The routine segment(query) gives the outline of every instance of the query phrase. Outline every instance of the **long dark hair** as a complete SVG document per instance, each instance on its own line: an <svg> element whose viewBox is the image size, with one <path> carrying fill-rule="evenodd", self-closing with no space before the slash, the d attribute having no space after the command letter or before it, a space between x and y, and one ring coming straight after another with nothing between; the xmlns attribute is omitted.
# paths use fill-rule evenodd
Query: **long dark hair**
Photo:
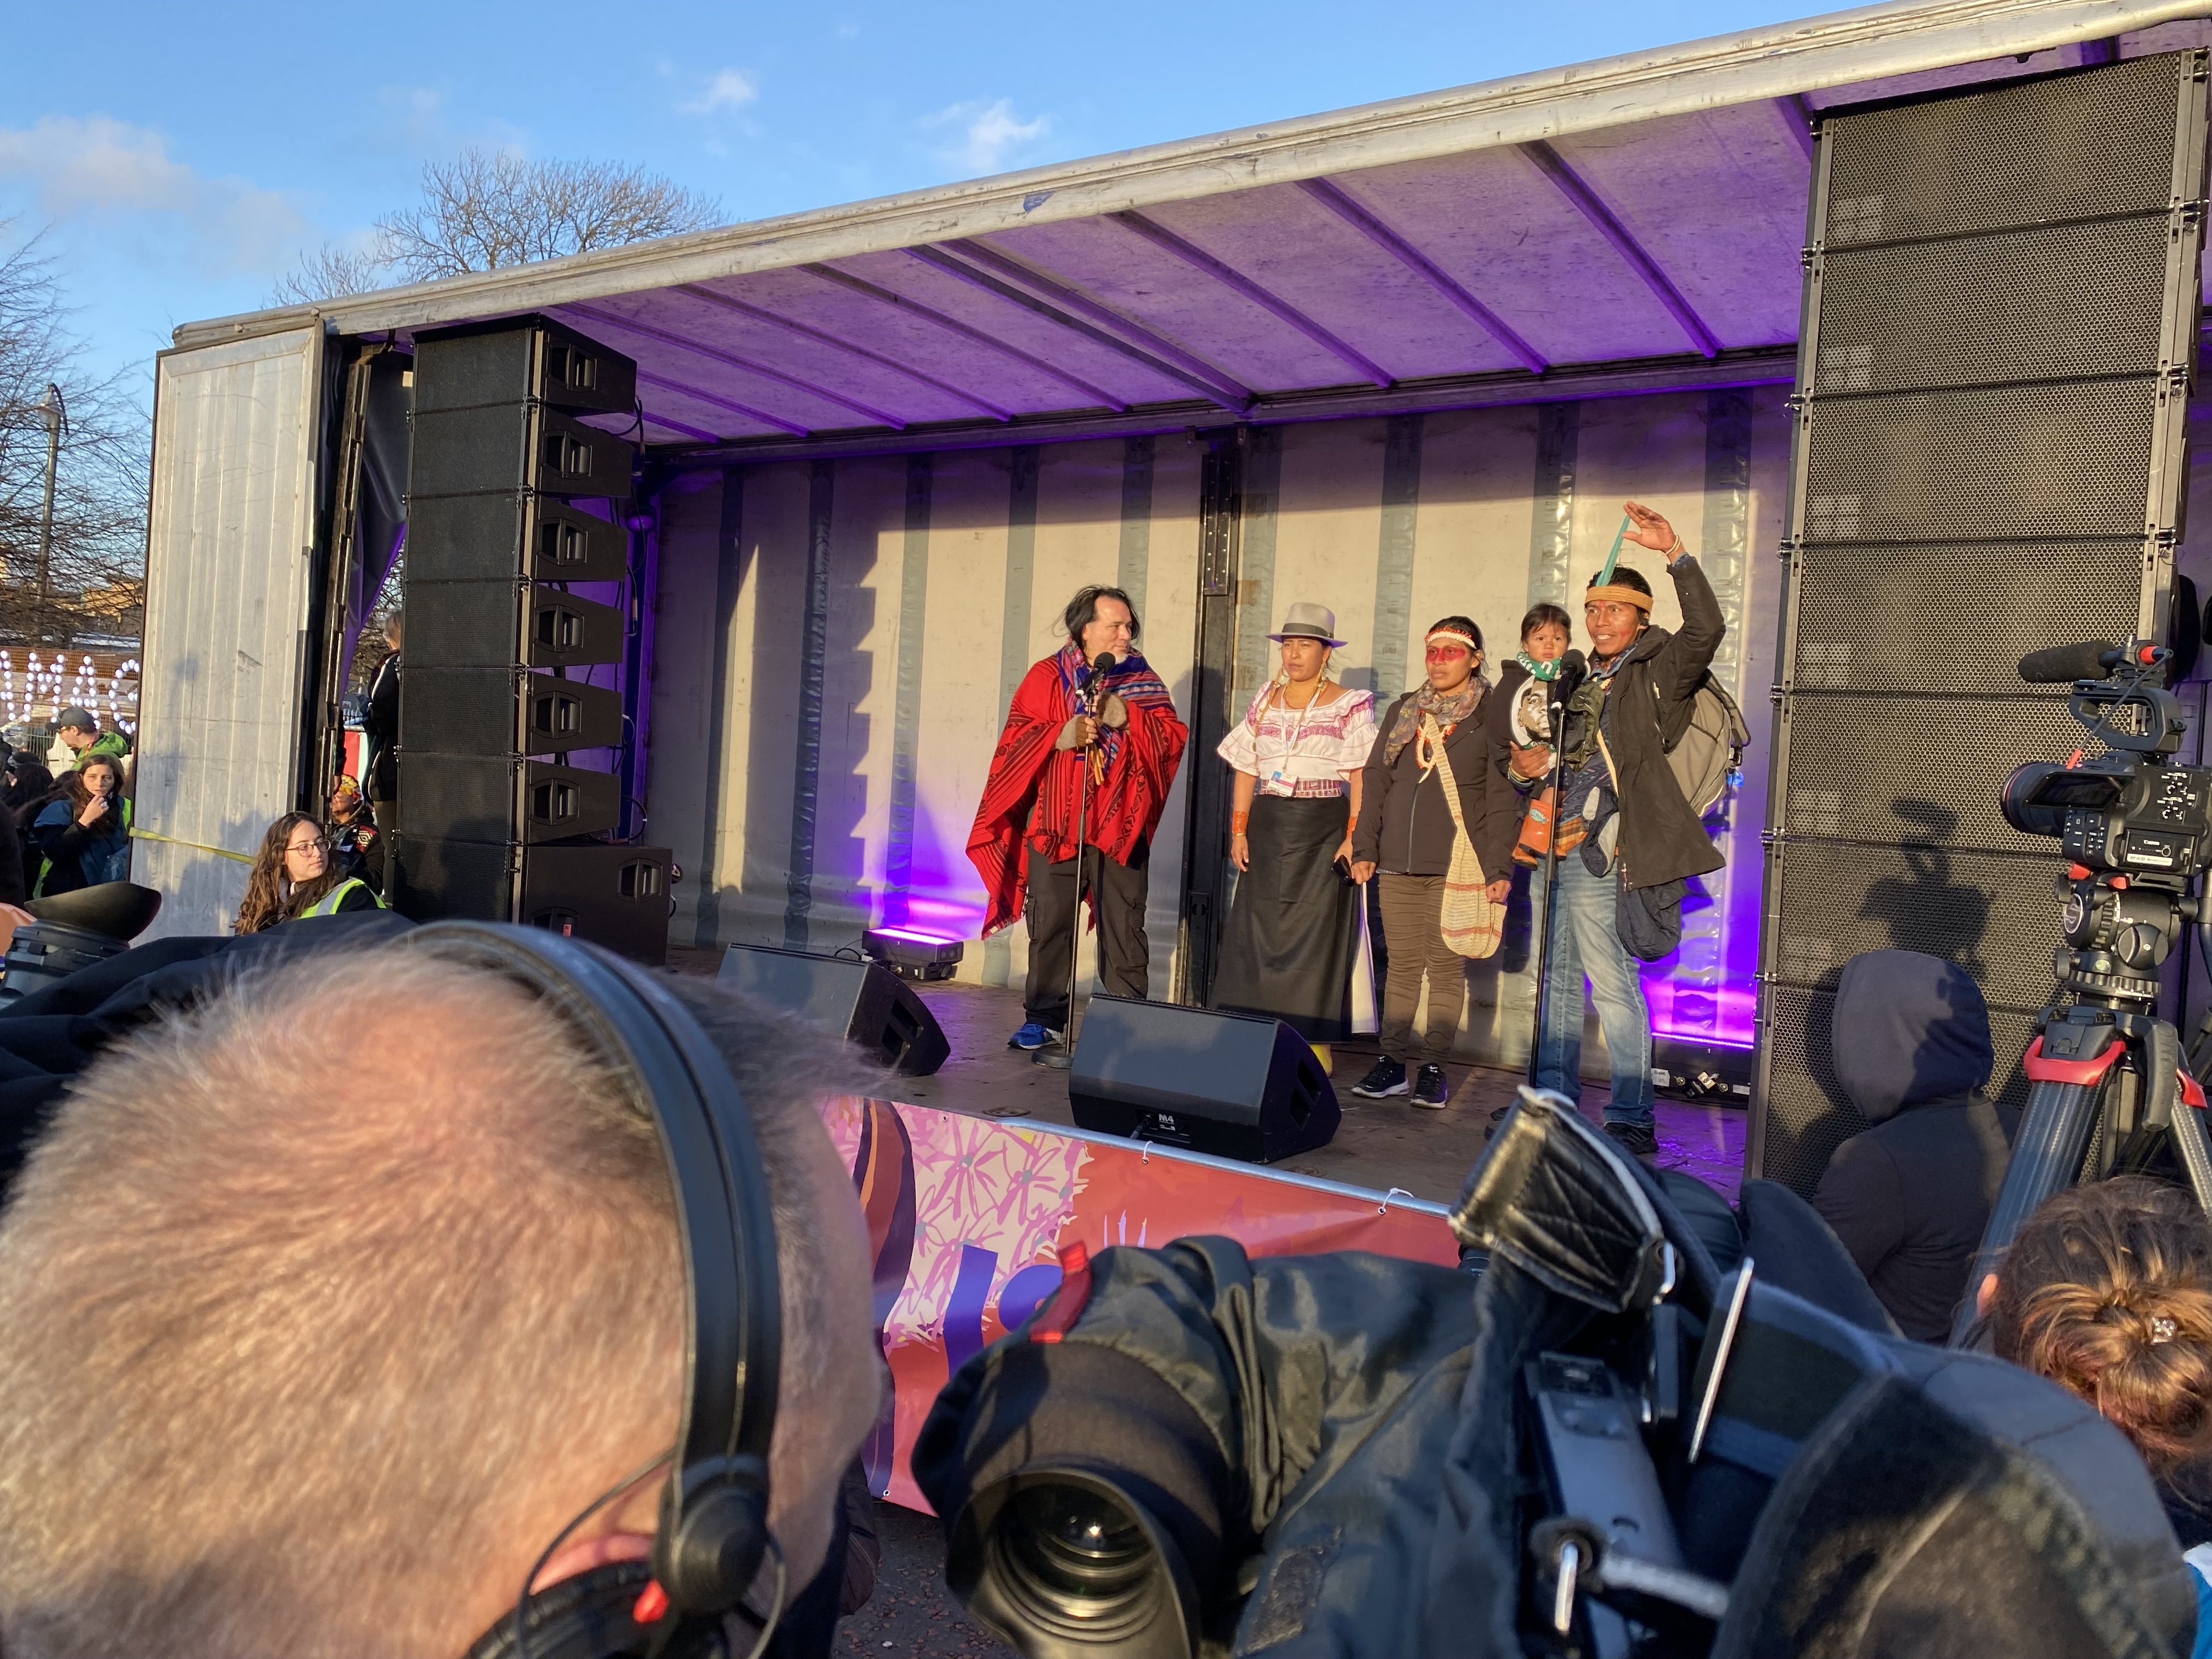
<svg viewBox="0 0 2212 1659"><path fill-rule="evenodd" d="M285 873L285 853L294 831L303 823L325 834L321 820L313 814L295 811L281 816L268 830L253 865L234 932L241 935L265 930L281 921L294 918L346 879L334 856L327 854L325 871L320 877L291 886Z"/></svg>
<svg viewBox="0 0 2212 1659"><path fill-rule="evenodd" d="M1098 600L1116 599L1130 611L1131 641L1133 645L1141 636L1141 622L1128 593L1118 586L1091 585L1080 589L1065 608L1062 619L1064 629L1070 641L1080 645L1085 629L1097 618Z"/></svg>
<svg viewBox="0 0 2212 1659"><path fill-rule="evenodd" d="M67 804L74 818L93 799L93 793L84 781L84 772L95 766L106 769L114 780L115 787L105 799L103 813L90 829L92 834L105 836L119 830L123 782L121 768L111 756L99 755L84 761L62 775L27 815L33 823L46 806L59 801Z"/></svg>

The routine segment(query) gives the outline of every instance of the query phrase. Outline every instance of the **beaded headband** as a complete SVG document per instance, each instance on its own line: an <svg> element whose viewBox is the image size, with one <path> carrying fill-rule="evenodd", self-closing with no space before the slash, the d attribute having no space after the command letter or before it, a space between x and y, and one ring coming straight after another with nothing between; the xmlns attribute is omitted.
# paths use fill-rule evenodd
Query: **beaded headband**
<svg viewBox="0 0 2212 1659"><path fill-rule="evenodd" d="M1464 645L1471 653L1480 649L1474 640L1458 631L1448 629L1436 629L1425 637L1425 645L1431 645L1441 641L1455 641Z"/></svg>
<svg viewBox="0 0 2212 1659"><path fill-rule="evenodd" d="M1653 596L1624 585L1605 584L1586 589L1585 602L1607 600L1629 604L1648 613L1653 607Z"/></svg>

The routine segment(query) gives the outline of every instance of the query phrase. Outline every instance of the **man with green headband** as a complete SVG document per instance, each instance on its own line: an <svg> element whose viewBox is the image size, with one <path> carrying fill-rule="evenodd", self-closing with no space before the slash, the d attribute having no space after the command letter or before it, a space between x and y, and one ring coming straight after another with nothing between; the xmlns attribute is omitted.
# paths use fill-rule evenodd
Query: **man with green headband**
<svg viewBox="0 0 2212 1659"><path fill-rule="evenodd" d="M1650 1020L1638 960L1657 960L1679 940L1680 898L1687 878L1720 868L1724 861L1676 781L1666 752L1685 732L1697 692L1725 634L1725 624L1712 588L1664 516L1629 501L1621 538L1665 556L1683 619L1679 632L1651 625L1652 586L1638 570L1617 563L1620 541L1586 591L1583 617L1589 647L1589 673L1568 702L1559 812L1562 825L1582 818L1583 840L1554 866L1556 903L1537 1045L1534 1085L1578 1099L1585 976L1610 1056L1612 1094L1605 1109L1607 1133L1638 1156L1656 1152ZM1552 757L1540 750L1541 772L1548 772Z"/></svg>

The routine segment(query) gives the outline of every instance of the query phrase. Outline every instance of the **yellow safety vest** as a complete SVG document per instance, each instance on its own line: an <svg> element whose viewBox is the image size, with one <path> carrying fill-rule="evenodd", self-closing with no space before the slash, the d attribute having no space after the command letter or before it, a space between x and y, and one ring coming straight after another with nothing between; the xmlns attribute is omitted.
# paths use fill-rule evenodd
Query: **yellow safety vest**
<svg viewBox="0 0 2212 1659"><path fill-rule="evenodd" d="M377 908L389 908L384 900L367 888L367 884L356 878L349 878L301 912L300 919L337 915L339 903L351 889L357 888L368 891Z"/></svg>

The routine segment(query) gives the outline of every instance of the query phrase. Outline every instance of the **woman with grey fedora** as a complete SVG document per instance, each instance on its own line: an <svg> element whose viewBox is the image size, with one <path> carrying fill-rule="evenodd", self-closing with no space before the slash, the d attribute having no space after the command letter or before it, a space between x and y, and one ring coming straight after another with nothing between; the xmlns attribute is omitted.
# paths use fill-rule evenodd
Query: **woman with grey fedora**
<svg viewBox="0 0 2212 1659"><path fill-rule="evenodd" d="M1330 654L1345 642L1335 636L1334 611L1317 604L1292 604L1279 630L1267 636L1280 647L1281 669L1218 748L1236 772L1230 851L1240 873L1212 990L1215 1007L1273 1016L1291 1025L1313 1045L1326 1068L1331 1043L1351 1034L1350 979L1358 951L1359 889L1350 881L1351 830L1359 813L1362 771L1376 735L1373 694L1334 683L1328 675Z"/></svg>

